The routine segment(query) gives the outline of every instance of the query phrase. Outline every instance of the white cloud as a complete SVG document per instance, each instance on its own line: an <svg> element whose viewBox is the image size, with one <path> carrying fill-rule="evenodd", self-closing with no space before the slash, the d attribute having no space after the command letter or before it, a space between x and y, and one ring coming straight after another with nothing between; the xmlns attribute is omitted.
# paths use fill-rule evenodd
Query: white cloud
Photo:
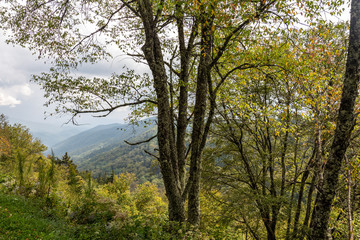
<svg viewBox="0 0 360 240"><path fill-rule="evenodd" d="M2 89L0 89L0 106L6 106L15 107L15 105L17 105L21 103L21 101L13 97L2 92Z"/></svg>
<svg viewBox="0 0 360 240"><path fill-rule="evenodd" d="M26 96L30 96L32 93L33 92L29 85L30 84L24 84L26 85L19 86L18 89L16 89L17 92L21 94ZM16 85L15 88L17 88Z"/></svg>
<svg viewBox="0 0 360 240"><path fill-rule="evenodd" d="M6 106L15 107L15 105L17 105L21 104L21 100L18 99L24 96L30 96L33 92L30 87L29 84L23 84L21 85L15 85L7 87L0 87L0 106Z"/></svg>

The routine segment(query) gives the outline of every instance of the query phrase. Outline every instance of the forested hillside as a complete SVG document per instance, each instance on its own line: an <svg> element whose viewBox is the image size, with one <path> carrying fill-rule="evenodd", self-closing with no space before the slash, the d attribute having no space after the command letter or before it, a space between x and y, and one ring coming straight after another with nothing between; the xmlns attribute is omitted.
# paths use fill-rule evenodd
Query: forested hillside
<svg viewBox="0 0 360 240"><path fill-rule="evenodd" d="M118 144L124 144L124 140L130 140L137 136L139 136L154 126L155 125L147 125L140 122L140 126L136 126L129 124L119 124L101 125L91 129L84 131L54 145L53 148L54 153L61 156L67 152L75 158L77 158L84 154L87 154L105 147L109 145Z"/></svg>
<svg viewBox="0 0 360 240"><path fill-rule="evenodd" d="M116 174L129 172L134 173L141 182L148 180L154 180L161 185L160 174L158 165L151 155L147 154L154 152L157 147L156 138L150 141L139 145L129 145L146 140L156 135L156 126L153 120L149 119L142 121L135 125L131 124L115 124L98 126L92 129L82 132L63 141L55 145L52 149L55 155L60 157L66 153L72 158L80 171L88 170L92 171L94 177L100 177L114 173Z"/></svg>

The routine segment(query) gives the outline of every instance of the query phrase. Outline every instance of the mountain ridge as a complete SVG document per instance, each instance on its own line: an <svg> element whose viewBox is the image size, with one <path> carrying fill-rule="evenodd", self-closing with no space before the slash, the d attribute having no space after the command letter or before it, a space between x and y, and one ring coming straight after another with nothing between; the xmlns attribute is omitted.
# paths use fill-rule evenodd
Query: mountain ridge
<svg viewBox="0 0 360 240"><path fill-rule="evenodd" d="M156 135L157 129L157 125L152 121L140 121L137 125L131 124L116 124L100 125L72 136L65 140L55 145L52 149L56 157L60 157L67 152L80 171L91 170L94 176L99 176L103 174L130 172L135 174L141 182L148 180L159 179L159 170L152 156L148 155L145 151L151 152L156 154L157 142L156 137L148 142L137 145L130 145L124 142L126 141L134 143L146 140Z"/></svg>

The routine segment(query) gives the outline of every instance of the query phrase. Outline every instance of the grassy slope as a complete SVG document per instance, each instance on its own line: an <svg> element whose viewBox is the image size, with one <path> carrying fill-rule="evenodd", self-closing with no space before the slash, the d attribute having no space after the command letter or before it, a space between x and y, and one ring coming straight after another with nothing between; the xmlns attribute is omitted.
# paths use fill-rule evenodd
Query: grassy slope
<svg viewBox="0 0 360 240"><path fill-rule="evenodd" d="M30 200L27 200L19 196L11 196L0 193L0 239L40 239L73 239L73 234L67 223L60 219L46 217L40 207Z"/></svg>

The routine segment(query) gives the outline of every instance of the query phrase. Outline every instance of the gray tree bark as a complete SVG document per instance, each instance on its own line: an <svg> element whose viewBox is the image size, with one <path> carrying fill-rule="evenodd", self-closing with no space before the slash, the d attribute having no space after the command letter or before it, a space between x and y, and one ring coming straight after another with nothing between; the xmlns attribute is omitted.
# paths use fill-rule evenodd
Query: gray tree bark
<svg viewBox="0 0 360 240"><path fill-rule="evenodd" d="M350 166L349 161L346 155L345 156L345 162L348 167L349 167L347 171L347 181L348 185L347 194L347 211L348 229L348 239L350 240L354 240L353 218L352 213L352 179L351 170Z"/></svg>
<svg viewBox="0 0 360 240"><path fill-rule="evenodd" d="M139 1L139 9L144 27L146 39L142 49L153 75L154 86L157 96L158 106L158 134L159 156L160 167L164 182L166 193L169 203L169 221L185 222L185 210L180 187L178 183L178 172L176 154L174 153L175 147L174 142L175 144L172 128L172 117L170 114L169 92L168 91L166 70L162 52L161 44L156 31L156 25L154 21L152 7L150 2L146 0Z"/></svg>
<svg viewBox="0 0 360 240"><path fill-rule="evenodd" d="M195 98L196 100L194 110L194 115L191 146L190 179L190 184L188 200L188 222L192 225L200 225L200 203L199 199L200 189L201 165L202 142L206 135L204 131L205 127L205 118L207 106L208 84L211 80L211 70L210 66L211 62L212 30L212 22L211 15L207 13L204 8L200 17L200 25L202 26L201 33L201 54L198 68L197 85Z"/></svg>
<svg viewBox="0 0 360 240"><path fill-rule="evenodd" d="M346 150L349 144L350 136L355 124L355 115L354 113L355 101L358 95L360 58L360 5L360 0L351 0L351 10L350 31L347 62L346 65L346 69L341 100L336 129L328 160L324 169L324 178L317 195L310 226L311 228L309 239L318 239L316 240L326 239L329 218L332 202L334 198L336 189L338 185L338 179L340 170Z"/></svg>

